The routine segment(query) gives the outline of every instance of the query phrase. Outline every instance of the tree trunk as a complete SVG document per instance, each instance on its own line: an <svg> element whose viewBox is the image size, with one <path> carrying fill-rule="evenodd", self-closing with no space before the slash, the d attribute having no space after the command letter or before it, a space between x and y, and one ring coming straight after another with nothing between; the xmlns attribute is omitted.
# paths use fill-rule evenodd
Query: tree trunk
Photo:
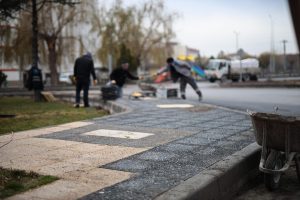
<svg viewBox="0 0 300 200"><path fill-rule="evenodd" d="M37 26L38 22L37 9L36 4L36 0L32 0L32 66L34 66L38 67L38 24Z"/></svg>
<svg viewBox="0 0 300 200"><path fill-rule="evenodd" d="M51 76L51 85L54 86L58 85L58 72L56 66L57 55L56 48L56 39L58 39L54 36L50 36L52 37L47 38L46 43L47 41L48 51L48 62L50 70Z"/></svg>

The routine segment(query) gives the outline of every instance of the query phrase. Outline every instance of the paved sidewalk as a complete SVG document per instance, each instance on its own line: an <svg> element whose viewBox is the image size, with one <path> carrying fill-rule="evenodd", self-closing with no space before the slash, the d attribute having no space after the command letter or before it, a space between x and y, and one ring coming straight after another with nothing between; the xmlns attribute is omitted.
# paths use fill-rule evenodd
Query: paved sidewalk
<svg viewBox="0 0 300 200"><path fill-rule="evenodd" d="M8 168L31 170L39 173L57 176L61 179L55 182L10 198L12 199L74 199L78 198L87 199L152 199L178 185L182 182L194 176L219 161L251 144L254 140L249 117L245 114L205 105L195 101L175 99L152 99L132 101L125 97L121 100L116 101L120 105L129 108L130 112L80 122L76 122L58 126L15 133L13 142L0 149L0 166ZM10 135L0 137L0 144L4 143L9 140ZM180 104L182 108L160 108L166 106L177 106L172 104Z"/></svg>

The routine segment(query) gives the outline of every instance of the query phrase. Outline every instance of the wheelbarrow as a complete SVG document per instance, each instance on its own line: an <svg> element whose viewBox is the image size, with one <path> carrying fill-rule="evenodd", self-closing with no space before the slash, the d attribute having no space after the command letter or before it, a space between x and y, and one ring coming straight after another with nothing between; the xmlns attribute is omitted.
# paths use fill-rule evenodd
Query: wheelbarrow
<svg viewBox="0 0 300 200"><path fill-rule="evenodd" d="M264 181L266 188L271 191L276 189L279 187L281 175L290 167L292 162L295 161L297 175L300 183L300 118L296 117L285 116L274 114L255 112L248 111L251 118L254 129L255 138L257 143L262 147L261 157L259 166L259 170L264 173Z"/></svg>
<svg viewBox="0 0 300 200"><path fill-rule="evenodd" d="M138 83L139 88L142 90L142 94L145 96L150 97L148 96L156 97L156 93L157 91L156 87L153 86L153 85L145 83L139 82L141 83Z"/></svg>

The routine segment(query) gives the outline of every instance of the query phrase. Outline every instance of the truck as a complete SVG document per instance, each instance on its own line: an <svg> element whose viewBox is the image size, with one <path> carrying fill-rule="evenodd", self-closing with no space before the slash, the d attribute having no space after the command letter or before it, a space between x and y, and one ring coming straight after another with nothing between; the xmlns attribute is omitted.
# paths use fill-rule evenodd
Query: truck
<svg viewBox="0 0 300 200"><path fill-rule="evenodd" d="M215 59L210 59L206 68L205 73L206 78L211 82L216 82L214 81L219 80L222 82L227 80L231 80L234 82L239 81L241 76L242 77L242 81L246 81L250 80L253 81L257 81L257 76L258 76L260 72L259 63L258 59L254 58L246 58L248 59L237 60Z"/></svg>

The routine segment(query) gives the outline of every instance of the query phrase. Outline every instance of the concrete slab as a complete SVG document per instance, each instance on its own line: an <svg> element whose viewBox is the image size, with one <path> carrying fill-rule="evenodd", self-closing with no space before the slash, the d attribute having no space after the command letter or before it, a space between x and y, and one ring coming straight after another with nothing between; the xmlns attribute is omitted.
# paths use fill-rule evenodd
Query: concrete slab
<svg viewBox="0 0 300 200"><path fill-rule="evenodd" d="M190 108L194 107L194 105L188 104L158 104L157 107L160 108Z"/></svg>
<svg viewBox="0 0 300 200"><path fill-rule="evenodd" d="M138 132L129 131L113 130L103 129L99 129L94 131L83 133L83 135L90 135L94 136L111 137L119 138L130 139L139 139L147 137L152 135L154 134Z"/></svg>

